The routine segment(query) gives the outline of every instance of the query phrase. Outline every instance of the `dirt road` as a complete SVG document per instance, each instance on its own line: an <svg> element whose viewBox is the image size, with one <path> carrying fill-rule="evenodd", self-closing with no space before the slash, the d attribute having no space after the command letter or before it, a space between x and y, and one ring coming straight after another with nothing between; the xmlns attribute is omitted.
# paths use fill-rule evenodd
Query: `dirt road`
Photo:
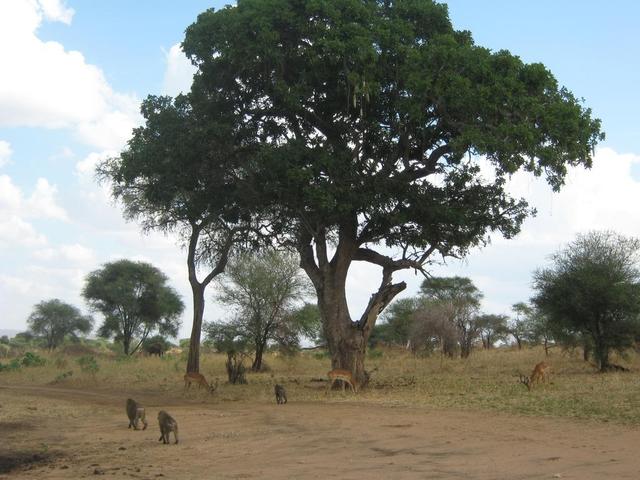
<svg viewBox="0 0 640 480"><path fill-rule="evenodd" d="M562 478L569 479L640 479L640 429L597 423L480 413L385 407L348 403L289 403L285 405L231 402L217 403L205 397L167 400L159 394L137 394L136 398L146 405L149 427L146 431L128 431L124 405L127 394L110 392L85 392L60 388L17 387L0 389L0 478L51 479L95 478L104 475L112 478L167 479L401 479L435 478L514 479ZM179 423L181 442L177 445L164 445L160 442L156 416L159 409L166 409Z"/></svg>

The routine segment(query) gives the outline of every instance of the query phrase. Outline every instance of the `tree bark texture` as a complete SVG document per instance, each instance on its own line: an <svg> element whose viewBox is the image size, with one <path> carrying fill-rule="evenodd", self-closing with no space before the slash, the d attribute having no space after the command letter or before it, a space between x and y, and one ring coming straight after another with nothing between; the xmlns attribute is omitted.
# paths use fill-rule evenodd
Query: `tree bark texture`
<svg viewBox="0 0 640 480"><path fill-rule="evenodd" d="M191 286L193 295L193 321L190 339L187 366L187 373L192 372L199 372L199 353L205 300L204 299L204 286L196 282L192 282Z"/></svg>
<svg viewBox="0 0 640 480"><path fill-rule="evenodd" d="M361 386L366 384L367 378L365 371L365 358L367 343L378 316L397 294L406 288L406 283L391 284L391 273L399 268L391 268L379 263L379 258L375 257L373 262L383 267L383 278L378 291L373 294L359 321L353 321L349 312L346 296L346 280L349 266L356 256L357 242L342 230L334 257L329 261L326 255L326 245L322 236L316 237L316 250L315 255L309 238L299 249L301 257L301 265L310 277L315 288L324 331L331 356L331 369L343 369L351 371L357 384Z"/></svg>

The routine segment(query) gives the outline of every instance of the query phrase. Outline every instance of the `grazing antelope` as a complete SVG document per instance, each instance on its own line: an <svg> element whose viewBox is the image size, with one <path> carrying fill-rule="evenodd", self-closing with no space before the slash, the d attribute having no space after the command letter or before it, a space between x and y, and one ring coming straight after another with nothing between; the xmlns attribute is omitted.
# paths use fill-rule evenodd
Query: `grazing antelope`
<svg viewBox="0 0 640 480"><path fill-rule="evenodd" d="M209 385L205 378L202 374L194 372L189 372L184 375L185 386L185 390L191 387L191 384L194 383L198 384L198 388L200 388L204 385L207 390L212 394L213 394L217 387L218 383L217 378L215 385Z"/></svg>
<svg viewBox="0 0 640 480"><path fill-rule="evenodd" d="M328 372L329 384L327 389L327 393L330 390L334 383L338 380L342 381L342 386L343 392L345 389L345 383L349 385L354 393L358 392L357 391L357 384L354 379L351 371L342 369L334 369Z"/></svg>
<svg viewBox="0 0 640 480"><path fill-rule="evenodd" d="M529 378L521 374L519 376L519 382L527 386L528 390L532 390L531 389L535 383L545 382L549 382L549 374L551 369L550 365L544 362L539 362L541 363L536 364Z"/></svg>

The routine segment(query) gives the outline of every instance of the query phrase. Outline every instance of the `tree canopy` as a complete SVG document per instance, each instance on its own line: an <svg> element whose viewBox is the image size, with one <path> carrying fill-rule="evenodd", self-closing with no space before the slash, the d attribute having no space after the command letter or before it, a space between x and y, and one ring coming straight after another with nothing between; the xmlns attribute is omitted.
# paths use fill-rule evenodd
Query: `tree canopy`
<svg viewBox="0 0 640 480"><path fill-rule="evenodd" d="M262 357L268 342L275 342L284 347L297 347L299 337L304 331L306 316L299 312L295 313L296 309L310 292L309 284L293 256L285 252L268 251L253 255L245 254L232 259L225 274L219 281L217 298L219 302L233 309L235 315L232 321L240 335L245 336L254 349L254 360L251 370L258 371L262 368Z"/></svg>
<svg viewBox="0 0 640 480"><path fill-rule="evenodd" d="M91 330L93 325L93 321L92 317L82 314L78 308L74 306L57 299L42 301L35 305L33 311L29 316L27 320L30 332L36 336L43 337L49 350L52 350L61 344L66 336L76 337L79 333L88 334Z"/></svg>
<svg viewBox="0 0 640 480"><path fill-rule="evenodd" d="M91 307L103 315L104 320L98 331L101 337L115 337L116 341L122 342L125 355L132 354L140 347L150 334L157 331L162 335L176 336L180 323L180 316L184 309L184 304L173 288L168 285L168 278L159 269L145 262L135 262L125 259L105 264L103 267L88 274L82 294Z"/></svg>
<svg viewBox="0 0 640 480"><path fill-rule="evenodd" d="M534 288L536 292L533 302L554 325L553 329L561 329L588 337L592 342L599 369L605 372L610 366L610 352L615 350L622 351L632 345L640 329L640 240L624 236L608 231L593 231L579 236L568 246L554 254L552 266L536 271L534 275Z"/></svg>
<svg viewBox="0 0 640 480"><path fill-rule="evenodd" d="M602 137L599 121L541 64L526 64L506 50L494 51L475 45L470 33L453 29L445 5L426 0L391 2L363 0L301 2L297 0L238 0L237 6L205 11L188 29L182 47L198 68L191 93L193 103L207 105L210 100L232 106L244 125L257 135L260 153L254 157L257 182L255 193L272 215L272 232L299 251L301 263L315 287L334 367L351 368L362 381L364 350L378 315L406 285L393 282L393 272L409 268L423 271L435 257L461 256L496 232L508 238L517 233L524 218L533 212L523 199L512 198L504 188L509 175L521 170L544 176L555 191L561 187L569 165L590 166L594 146ZM381 283L358 319L352 319L347 306L345 288L348 269L353 261L370 262L382 268ZM484 157L493 174L480 174Z"/></svg>
<svg viewBox="0 0 640 480"><path fill-rule="evenodd" d="M187 269L193 297L193 321L187 371L199 371L199 348L204 309L204 291L213 278L223 272L234 246L248 239L252 218L242 206L250 201L249 191L244 185L242 162L251 150L255 138L240 119L234 119L234 114L223 101L215 101L211 95L206 109L195 109L188 96L181 95L176 98L149 96L142 102L141 111L146 124L135 129L126 149L118 156L105 161L98 167L98 177L110 183L113 196L122 202L126 217L140 221L145 230L173 231L179 234L187 250ZM198 278L198 266L208 268L202 279Z"/></svg>

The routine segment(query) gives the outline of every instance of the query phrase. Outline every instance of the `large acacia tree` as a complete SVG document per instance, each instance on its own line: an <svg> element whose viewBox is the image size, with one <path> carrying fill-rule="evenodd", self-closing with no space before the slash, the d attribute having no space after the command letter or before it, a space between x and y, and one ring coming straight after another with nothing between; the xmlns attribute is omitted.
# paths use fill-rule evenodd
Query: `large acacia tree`
<svg viewBox="0 0 640 480"><path fill-rule="evenodd" d="M93 321L92 317L82 314L78 308L58 299L49 299L51 300L42 301L35 305L33 310L27 320L29 327L29 331L35 335L43 337L49 350L53 350L63 342L66 336L77 337L78 333L82 333L86 334L90 332L93 325Z"/></svg>
<svg viewBox="0 0 640 480"><path fill-rule="evenodd" d="M425 279L420 288L422 296L425 301L423 309L428 310L435 307L445 311L444 317L455 329L460 351L461 358L469 358L474 342L480 333L480 324L478 314L481 300L483 295L468 277L455 277L430 277Z"/></svg>
<svg viewBox="0 0 640 480"><path fill-rule="evenodd" d="M176 98L150 96L142 102L141 112L145 120L144 125L134 130L132 138L119 156L107 160L98 167L98 176L110 183L113 197L121 201L127 218L139 221L144 229L177 233L185 246L188 277L192 292L193 318L187 365L187 372L198 372L201 333L205 304L205 290L214 278L223 272L233 248L247 239L253 222L240 206L249 199L244 189L240 164L250 152L255 135L251 133L251 122L242 122L234 118L234 113L224 100L216 101L212 94L205 109L195 110L188 96L181 95Z"/></svg>
<svg viewBox="0 0 640 480"><path fill-rule="evenodd" d="M614 351L623 351L632 346L640 331L640 239L627 237L608 231L595 231L580 235L566 247L552 256L553 263L550 267L538 270L534 275L534 288L536 292L533 302L548 319L552 329L589 340L600 371L606 371L611 368L610 353Z"/></svg>
<svg viewBox="0 0 640 480"><path fill-rule="evenodd" d="M522 170L545 176L553 189L560 189L569 165L590 166L593 149L601 137L600 122L540 64L526 64L506 50L492 51L475 45L470 33L453 29L445 5L429 1L347 0L343 1L239 0L237 6L203 12L188 29L182 46L198 68L192 89L193 100L205 102L221 95L233 102L244 120L256 123L262 150L259 163L263 204L272 206L275 234L298 249L301 264L315 287L333 366L350 369L363 381L366 343L379 314L406 285L392 280L394 272L404 269L424 270L435 257L464 256L472 247L485 243L492 231L512 238L532 211L524 200L510 197L504 188L509 174ZM353 318L348 308L345 287L349 267L357 260L379 265L382 279L362 312ZM485 158L494 175L481 176L480 158Z"/></svg>
<svg viewBox="0 0 640 480"><path fill-rule="evenodd" d="M167 276L154 266L145 262L137 262L124 259L108 263L87 275L82 295L90 306L103 315L104 320L98 331L99 335L106 338L113 337L122 343L125 356L136 352L152 332L156 331L163 335L176 336L180 325L180 316L184 309L184 304L175 290L169 285Z"/></svg>
<svg viewBox="0 0 640 480"><path fill-rule="evenodd" d="M257 254L240 255L232 259L218 285L217 299L222 304L233 309L235 317L232 322L240 336L246 337L247 343L252 345L254 352L253 371L260 371L263 367L262 357L269 342L276 342L284 346L293 343L297 344L298 337L305 332L304 315L294 315L295 310L309 293L309 283L292 255L286 252L268 251Z"/></svg>

